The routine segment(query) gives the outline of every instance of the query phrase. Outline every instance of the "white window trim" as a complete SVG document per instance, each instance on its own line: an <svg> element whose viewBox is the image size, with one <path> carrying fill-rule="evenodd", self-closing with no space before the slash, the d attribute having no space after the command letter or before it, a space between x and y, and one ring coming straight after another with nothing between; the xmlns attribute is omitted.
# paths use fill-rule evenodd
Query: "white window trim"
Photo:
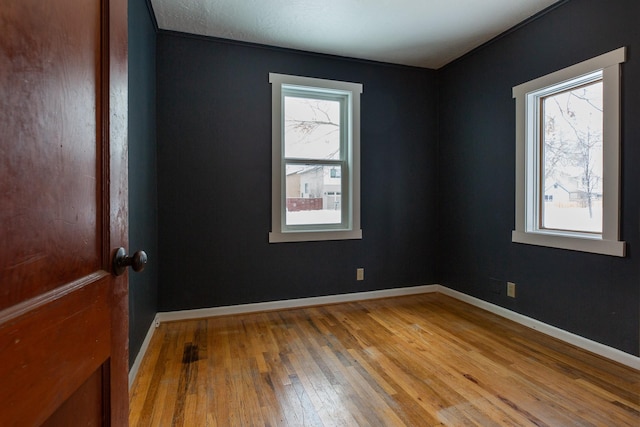
<svg viewBox="0 0 640 427"><path fill-rule="evenodd" d="M360 225L360 95L362 91L362 84L273 73L269 73L269 81L272 86L272 228L269 234L269 243L319 241L355 239L362 239L362 231ZM285 230L283 222L284 197L286 193L285 182L283 178L284 164L283 160L282 97L282 85L286 85L351 92L351 127L349 158L350 188L347 196L350 200L343 200L343 206L350 206L350 216L347 228L342 229L290 230Z"/></svg>
<svg viewBox="0 0 640 427"><path fill-rule="evenodd" d="M512 242L624 257L626 243L620 239L620 64L626 61L626 48L622 47L615 50L517 86L513 87L513 96L516 101L516 207L515 229L512 233ZM535 133L527 125L529 115L534 114L528 101L528 94L595 72L602 69L604 111L603 120L603 229L602 235L545 230L537 230L532 220L535 216L536 203L532 196L535 177L535 153L531 152L529 139Z"/></svg>

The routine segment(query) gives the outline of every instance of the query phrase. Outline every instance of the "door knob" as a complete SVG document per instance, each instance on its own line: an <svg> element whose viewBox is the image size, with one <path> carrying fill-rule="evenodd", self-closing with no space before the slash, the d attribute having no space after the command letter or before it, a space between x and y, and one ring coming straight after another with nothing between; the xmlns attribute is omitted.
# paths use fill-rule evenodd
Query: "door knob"
<svg viewBox="0 0 640 427"><path fill-rule="evenodd" d="M133 257L127 256L124 248L120 247L116 252L114 256L113 263L113 271L116 276L122 275L125 271L128 266L131 266L134 271L137 272L143 271L147 262L147 254L143 251L138 251L134 253Z"/></svg>

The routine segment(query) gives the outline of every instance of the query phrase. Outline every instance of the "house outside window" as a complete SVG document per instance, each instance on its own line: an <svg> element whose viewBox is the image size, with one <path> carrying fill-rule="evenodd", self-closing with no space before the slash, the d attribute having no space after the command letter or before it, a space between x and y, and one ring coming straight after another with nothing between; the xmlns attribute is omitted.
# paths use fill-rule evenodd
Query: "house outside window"
<svg viewBox="0 0 640 427"><path fill-rule="evenodd" d="M620 64L625 61L625 47L616 50L514 87L513 92L516 103L516 228L511 235L514 242L625 257L625 243L619 240L620 146Z"/></svg>
<svg viewBox="0 0 640 427"><path fill-rule="evenodd" d="M354 239L363 238L360 226L360 143L359 120L361 84L270 73L269 78L272 88L272 228L268 236L271 243L284 242Z"/></svg>

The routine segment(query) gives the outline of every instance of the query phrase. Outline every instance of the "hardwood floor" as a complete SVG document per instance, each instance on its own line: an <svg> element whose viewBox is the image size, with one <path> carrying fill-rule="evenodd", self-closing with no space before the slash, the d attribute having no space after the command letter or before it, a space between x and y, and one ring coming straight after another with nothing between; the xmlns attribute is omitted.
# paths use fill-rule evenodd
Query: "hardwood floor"
<svg viewBox="0 0 640 427"><path fill-rule="evenodd" d="M131 392L130 425L134 426L323 426L640 426L640 372L601 358L441 294L421 295L162 324L153 338Z"/></svg>

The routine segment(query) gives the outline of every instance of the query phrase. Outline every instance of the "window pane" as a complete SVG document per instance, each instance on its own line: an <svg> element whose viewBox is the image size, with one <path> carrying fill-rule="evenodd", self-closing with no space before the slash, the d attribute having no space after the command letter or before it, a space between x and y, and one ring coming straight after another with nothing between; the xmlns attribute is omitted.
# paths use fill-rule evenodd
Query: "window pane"
<svg viewBox="0 0 640 427"><path fill-rule="evenodd" d="M340 159L340 102L336 100L330 100L284 96L284 154L286 158L327 159Z"/></svg>
<svg viewBox="0 0 640 427"><path fill-rule="evenodd" d="M587 232L602 233L603 121L602 80L581 87L540 98L544 120L541 131L543 140L542 149L543 155L541 179L544 192L540 195L542 209L541 228Z"/></svg>
<svg viewBox="0 0 640 427"><path fill-rule="evenodd" d="M342 220L341 210L342 206L341 193L341 165L312 165L286 164L286 225L329 224L340 224Z"/></svg>

